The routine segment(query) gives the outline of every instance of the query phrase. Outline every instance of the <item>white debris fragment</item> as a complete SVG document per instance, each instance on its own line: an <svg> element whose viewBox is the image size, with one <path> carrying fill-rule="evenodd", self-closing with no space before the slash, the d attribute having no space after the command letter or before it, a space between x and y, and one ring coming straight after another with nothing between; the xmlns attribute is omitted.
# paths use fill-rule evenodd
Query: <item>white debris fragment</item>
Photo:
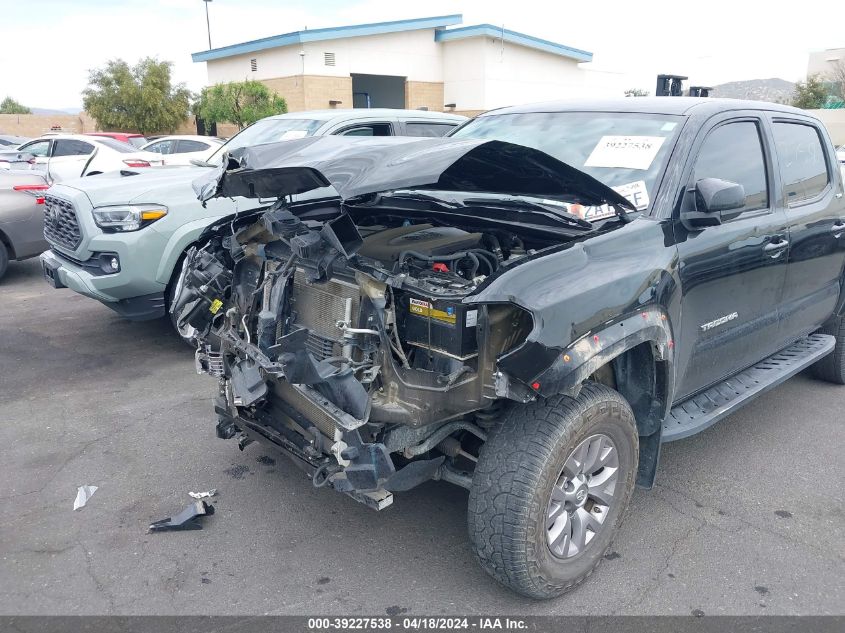
<svg viewBox="0 0 845 633"><path fill-rule="evenodd" d="M84 507L89 499L91 498L98 488L97 486L89 485L78 486L77 495L74 502L73 509L74 511Z"/></svg>
<svg viewBox="0 0 845 633"><path fill-rule="evenodd" d="M212 489L204 492L189 492L189 495L193 498L198 500L212 497L216 495L216 489Z"/></svg>

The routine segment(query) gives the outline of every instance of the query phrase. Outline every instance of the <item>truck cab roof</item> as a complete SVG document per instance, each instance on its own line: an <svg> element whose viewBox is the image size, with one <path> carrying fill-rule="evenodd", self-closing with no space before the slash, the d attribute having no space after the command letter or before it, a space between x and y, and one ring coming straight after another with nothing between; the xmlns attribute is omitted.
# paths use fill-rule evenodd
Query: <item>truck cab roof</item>
<svg viewBox="0 0 845 633"><path fill-rule="evenodd" d="M543 112L589 111L612 112L632 112L673 115L707 115L734 110L763 110L806 115L806 112L794 107L769 102L722 98L678 97L626 97L611 99L568 99L499 108L480 115L484 116L504 114Z"/></svg>

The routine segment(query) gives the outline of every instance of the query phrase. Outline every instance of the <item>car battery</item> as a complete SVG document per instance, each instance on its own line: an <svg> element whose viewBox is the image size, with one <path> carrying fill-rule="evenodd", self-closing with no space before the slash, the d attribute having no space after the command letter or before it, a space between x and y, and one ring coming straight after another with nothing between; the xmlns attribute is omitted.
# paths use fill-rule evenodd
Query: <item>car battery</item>
<svg viewBox="0 0 845 633"><path fill-rule="evenodd" d="M400 336L405 343L463 360L475 356L477 352L477 344L476 333L478 317L478 309L453 300L427 298L405 293L398 296L399 308L398 312Z"/></svg>

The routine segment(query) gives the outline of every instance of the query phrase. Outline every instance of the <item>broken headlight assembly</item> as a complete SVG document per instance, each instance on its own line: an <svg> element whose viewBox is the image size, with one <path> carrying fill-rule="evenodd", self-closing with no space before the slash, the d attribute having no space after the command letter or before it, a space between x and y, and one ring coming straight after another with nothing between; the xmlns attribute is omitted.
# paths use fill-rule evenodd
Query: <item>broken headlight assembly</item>
<svg viewBox="0 0 845 633"><path fill-rule="evenodd" d="M166 206L158 204L136 204L132 205L124 205L97 207L93 209L93 217L97 226L107 231L120 232L126 232L135 231L167 215L168 210Z"/></svg>

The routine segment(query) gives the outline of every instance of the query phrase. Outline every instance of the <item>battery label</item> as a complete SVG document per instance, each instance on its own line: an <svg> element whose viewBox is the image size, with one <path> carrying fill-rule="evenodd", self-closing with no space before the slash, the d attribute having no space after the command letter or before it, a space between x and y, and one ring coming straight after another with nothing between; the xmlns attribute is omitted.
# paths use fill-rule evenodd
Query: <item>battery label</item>
<svg viewBox="0 0 845 633"><path fill-rule="evenodd" d="M413 298L409 298L409 309L412 314L428 318L452 325L456 324L456 317L455 308L451 306L447 306L445 310L435 308L428 302Z"/></svg>

